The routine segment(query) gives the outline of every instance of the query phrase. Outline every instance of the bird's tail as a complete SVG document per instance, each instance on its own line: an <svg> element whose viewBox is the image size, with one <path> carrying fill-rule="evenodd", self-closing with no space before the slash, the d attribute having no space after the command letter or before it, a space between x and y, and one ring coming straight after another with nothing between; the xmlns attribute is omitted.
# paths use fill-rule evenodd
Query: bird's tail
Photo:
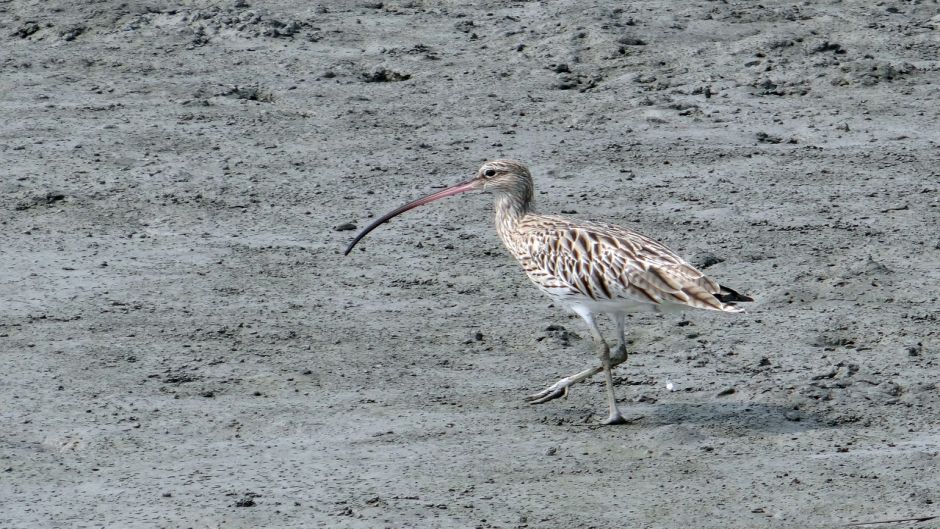
<svg viewBox="0 0 940 529"><path fill-rule="evenodd" d="M740 293L730 288L720 285L720 293L714 294L717 299L723 303L730 304L741 302L752 302L755 300L749 296Z"/></svg>

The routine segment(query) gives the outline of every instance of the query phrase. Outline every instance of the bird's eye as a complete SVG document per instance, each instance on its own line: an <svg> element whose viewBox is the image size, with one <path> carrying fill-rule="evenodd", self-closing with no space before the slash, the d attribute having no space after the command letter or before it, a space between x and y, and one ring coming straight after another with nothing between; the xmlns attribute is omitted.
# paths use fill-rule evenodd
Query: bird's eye
<svg viewBox="0 0 940 529"><path fill-rule="evenodd" d="M494 169L488 169L482 174L487 177L491 177L495 176L496 172Z"/></svg>

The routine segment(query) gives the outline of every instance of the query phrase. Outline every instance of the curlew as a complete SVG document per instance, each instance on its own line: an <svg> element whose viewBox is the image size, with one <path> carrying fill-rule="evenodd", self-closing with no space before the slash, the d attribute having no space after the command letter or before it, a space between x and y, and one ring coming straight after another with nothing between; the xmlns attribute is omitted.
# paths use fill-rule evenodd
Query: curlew
<svg viewBox="0 0 940 529"><path fill-rule="evenodd" d="M442 198L474 190L489 192L495 194L495 222L498 235L510 253L520 264L531 281L556 302L567 307L582 318L590 329L600 362L572 375L562 378L542 391L528 397L529 403L540 404L566 395L570 386L604 371L610 415L603 424L619 424L625 422L617 405L610 368L627 361L624 322L626 313L645 311L669 312L692 308L734 313L743 311L734 304L754 300L710 279L660 242L623 227L537 213L533 206L534 187L530 171L519 162L511 160L494 160L483 164L472 179L411 202L384 215L362 230L344 251L346 256L359 241L375 228L403 212ZM617 323L619 343L613 354L598 328L595 317L602 313L610 314Z"/></svg>

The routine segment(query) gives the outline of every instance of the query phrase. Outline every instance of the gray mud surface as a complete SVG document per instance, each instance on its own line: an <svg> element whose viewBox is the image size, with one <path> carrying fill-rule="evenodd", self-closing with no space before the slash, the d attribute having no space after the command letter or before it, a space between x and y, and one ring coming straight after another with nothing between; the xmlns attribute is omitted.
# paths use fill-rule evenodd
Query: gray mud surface
<svg viewBox="0 0 940 529"><path fill-rule="evenodd" d="M940 325L940 10L935 2L419 2L84 2L4 0L0 10L0 528L270 527L807 528L940 516ZM530 407L522 398L596 361L584 325L538 292L505 253L492 227L490 197L465 195L416 210L373 233L347 258L341 250L371 218L439 186L467 179L484 159L521 159L534 170L540 210L627 225L662 240L721 281L758 298L744 315L635 316L628 321L633 356L615 377L628 426L597 427L606 414L602 378L574 387L568 398ZM938 519L862 527L940 527Z"/></svg>

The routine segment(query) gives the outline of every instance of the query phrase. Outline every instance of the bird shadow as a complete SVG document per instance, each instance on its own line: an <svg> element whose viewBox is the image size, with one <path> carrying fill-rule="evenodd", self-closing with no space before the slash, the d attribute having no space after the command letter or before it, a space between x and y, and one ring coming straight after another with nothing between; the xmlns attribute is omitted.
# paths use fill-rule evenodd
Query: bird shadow
<svg viewBox="0 0 940 529"><path fill-rule="evenodd" d="M805 410L795 410L790 406L757 402L703 402L699 403L621 403L621 410L629 426L646 428L677 427L695 425L725 431L726 435L747 436L754 432L781 434L795 434L805 431L832 427L827 418L822 414ZM577 410L570 410L559 422L574 425L580 423L589 428L609 428L598 423L604 417L597 415L597 410L587 415Z"/></svg>
<svg viewBox="0 0 940 529"><path fill-rule="evenodd" d="M635 423L653 426L691 424L740 430L743 435L750 431L756 431L781 434L799 432L828 427L826 418L817 413L803 410L795 410L790 406L757 402L705 402L701 403L658 403L644 406L645 409L630 409L641 416ZM628 419L633 414L626 412Z"/></svg>

